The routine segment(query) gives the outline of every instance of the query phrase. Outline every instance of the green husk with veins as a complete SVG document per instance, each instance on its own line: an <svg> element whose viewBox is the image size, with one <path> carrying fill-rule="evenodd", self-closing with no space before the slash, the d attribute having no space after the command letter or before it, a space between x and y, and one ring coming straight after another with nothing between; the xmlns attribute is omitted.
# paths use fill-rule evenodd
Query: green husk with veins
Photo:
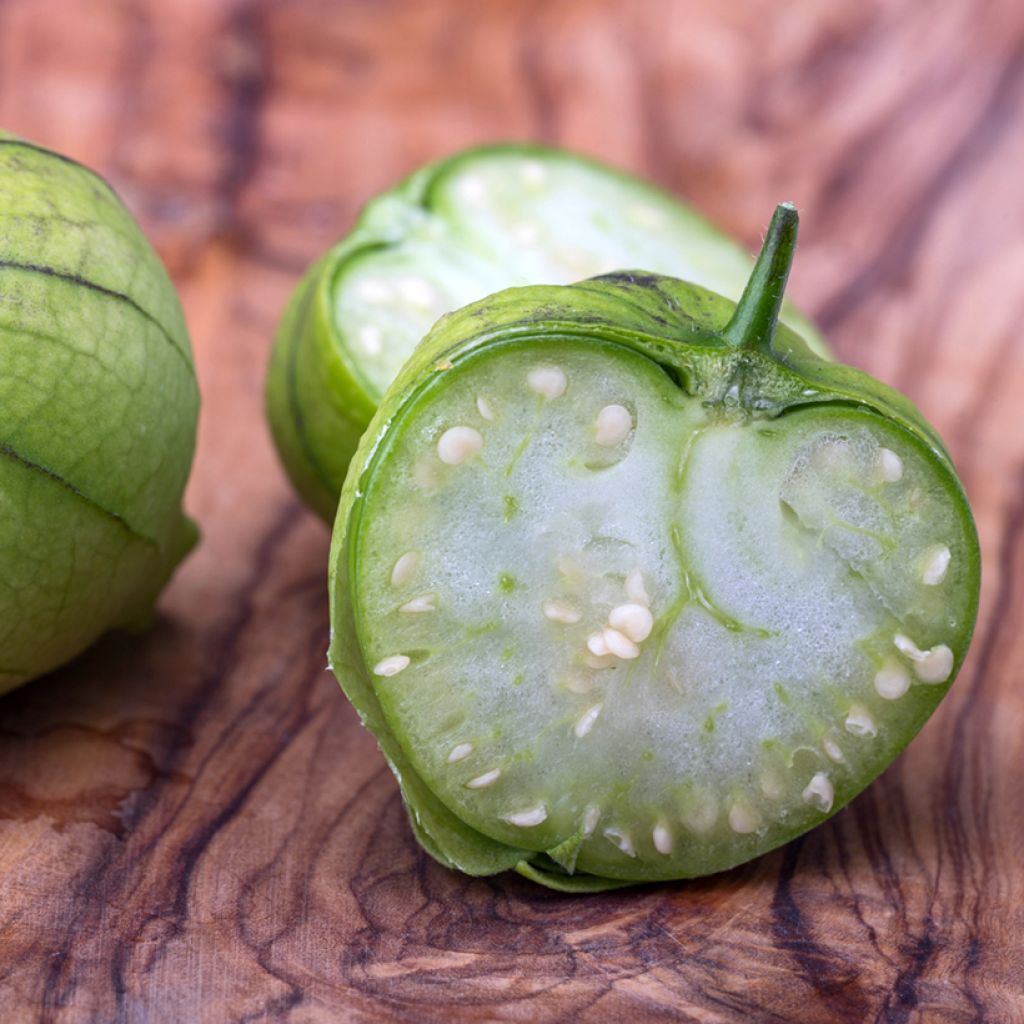
<svg viewBox="0 0 1024 1024"><path fill-rule="evenodd" d="M198 398L190 345L176 294L158 258L113 190L87 167L28 142L0 132L0 568L0 693L65 662L110 628L144 626L166 580L197 539L196 527L183 513L181 503L194 449Z"/></svg>
<svg viewBox="0 0 1024 1024"><path fill-rule="evenodd" d="M948 689L967 651L977 609L980 558L970 510L941 440L906 398L860 372L821 360L777 317L796 239L796 211L780 205L739 306L690 282L627 271L568 286L508 289L442 318L389 388L352 464L341 499L331 553L331 666L396 773L418 840L439 862L478 876L511 868L552 888L584 892L637 882L693 877L722 870L765 852L827 819L874 779L915 735Z"/></svg>
<svg viewBox="0 0 1024 1024"><path fill-rule="evenodd" d="M295 292L277 334L267 381L267 410L273 436L285 468L301 497L324 518L332 521L349 460L389 383L439 316L508 286L565 283L630 266L676 274L736 300L751 270L751 256L686 206L644 182L580 156L535 145L494 145L466 151L423 168L367 205L352 232L310 269ZM782 316L820 354L828 356L824 343L806 319L788 307Z"/></svg>

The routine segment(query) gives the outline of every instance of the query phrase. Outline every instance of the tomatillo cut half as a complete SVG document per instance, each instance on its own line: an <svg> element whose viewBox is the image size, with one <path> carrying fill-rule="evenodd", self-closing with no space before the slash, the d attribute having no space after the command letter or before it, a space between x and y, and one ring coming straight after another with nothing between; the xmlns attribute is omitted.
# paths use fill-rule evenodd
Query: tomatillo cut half
<svg viewBox="0 0 1024 1024"><path fill-rule="evenodd" d="M969 507L943 444L909 401L861 372L821 360L777 317L796 239L797 211L786 203L777 209L752 277L738 305L689 282L641 272L616 273L572 286L508 289L441 319L387 392L352 464L340 502L331 555L331 666L392 766L422 846L442 863L476 875L512 868L553 888L576 891L710 874L755 857L825 820L877 776L917 732L946 692L969 647L979 591L979 548Z"/></svg>
<svg viewBox="0 0 1024 1024"><path fill-rule="evenodd" d="M589 159L543 146L496 145L469 150L429 165L367 204L352 232L315 264L299 284L277 333L266 384L267 413L278 452L296 490L325 520L332 521L349 461L385 390L418 343L441 315L509 286L566 283L631 266L675 274L737 300L753 266L751 256L690 209L651 185ZM808 320L787 307L782 316L821 355L829 353Z"/></svg>
<svg viewBox="0 0 1024 1024"><path fill-rule="evenodd" d="M139 628L147 623L160 590L197 538L196 525L182 513L182 498L194 452L199 399L189 339L177 295L156 253L110 186L90 169L30 142L0 133L0 693L62 664L111 628Z"/></svg>

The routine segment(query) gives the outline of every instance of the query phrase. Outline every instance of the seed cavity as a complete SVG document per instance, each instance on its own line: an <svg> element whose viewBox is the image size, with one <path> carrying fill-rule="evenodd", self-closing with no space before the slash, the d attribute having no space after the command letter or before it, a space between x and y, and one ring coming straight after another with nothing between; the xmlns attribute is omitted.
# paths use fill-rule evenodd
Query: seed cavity
<svg viewBox="0 0 1024 1024"><path fill-rule="evenodd" d="M586 838L590 837L594 832L600 818L600 809L594 805L589 805L585 810L582 818L581 825L582 834Z"/></svg>
<svg viewBox="0 0 1024 1024"><path fill-rule="evenodd" d="M603 407L599 412L595 421L595 440L598 445L610 447L620 444L627 437L633 428L632 416L628 409L619 404L610 404Z"/></svg>
<svg viewBox="0 0 1024 1024"><path fill-rule="evenodd" d="M650 599L646 590L642 574L639 569L635 568L626 575L625 588L627 596L631 602L647 606L650 604Z"/></svg>
<svg viewBox="0 0 1024 1024"><path fill-rule="evenodd" d="M402 299L409 304L424 309L431 309L436 301L436 293L433 287L426 279L419 277L404 277L398 283L398 290Z"/></svg>
<svg viewBox="0 0 1024 1024"><path fill-rule="evenodd" d="M832 809L834 798L834 786L825 772L816 772L801 794L804 802L810 804L823 813L827 813Z"/></svg>
<svg viewBox="0 0 1024 1024"><path fill-rule="evenodd" d="M462 199L473 204L480 204L487 195L487 187L485 181L477 175L465 175L458 181L457 190Z"/></svg>
<svg viewBox="0 0 1024 1024"><path fill-rule="evenodd" d="M594 682L593 678L587 674L579 673L573 673L568 678L565 683L566 688L572 692L578 694L583 694L587 693L593 688Z"/></svg>
<svg viewBox="0 0 1024 1024"><path fill-rule="evenodd" d="M418 551L413 550L405 553L395 562L391 575L391 584L395 587L402 587L410 581L415 573L420 563L421 557Z"/></svg>
<svg viewBox="0 0 1024 1024"><path fill-rule="evenodd" d="M373 670L375 675L383 677L391 677L396 675L406 669L410 663L410 657L399 654L386 657L377 663Z"/></svg>
<svg viewBox="0 0 1024 1024"><path fill-rule="evenodd" d="M547 171L543 163L537 160L526 160L521 167L521 173L522 179L526 184L534 186L540 186L544 184L547 178Z"/></svg>
<svg viewBox="0 0 1024 1024"><path fill-rule="evenodd" d="M887 659L883 666L876 674L874 678L874 687L879 696L888 700L895 700L904 696L909 690L911 681L909 673L902 665L893 659Z"/></svg>
<svg viewBox="0 0 1024 1024"><path fill-rule="evenodd" d="M911 660L915 674L920 681L927 683L941 683L948 679L952 671L954 659L951 649L945 644L937 645L925 651L920 650L915 643L903 634L895 634L894 643L898 650Z"/></svg>
<svg viewBox="0 0 1024 1024"><path fill-rule="evenodd" d="M455 426L445 431L441 436L437 444L437 452L440 459L445 464L455 466L463 463L479 454L483 446L483 439L480 433L472 427L466 426Z"/></svg>
<svg viewBox="0 0 1024 1024"><path fill-rule="evenodd" d="M784 792L784 786L783 781L775 771L764 771L759 778L759 785L762 792L767 799L775 800L782 796Z"/></svg>
<svg viewBox="0 0 1024 1024"><path fill-rule="evenodd" d="M714 799L708 795L696 800L681 816L684 824L694 832L701 834L710 831L718 819L718 806Z"/></svg>
<svg viewBox="0 0 1024 1024"><path fill-rule="evenodd" d="M478 413L484 419L488 421L493 421L495 417L493 409L487 399L482 396L477 396L475 402Z"/></svg>
<svg viewBox="0 0 1024 1024"><path fill-rule="evenodd" d="M521 827L530 827L538 825L544 822L547 818L547 812L546 807L542 802L533 807L509 814L503 816L503 820L513 825Z"/></svg>
<svg viewBox="0 0 1024 1024"><path fill-rule="evenodd" d="M942 583L946 577L951 558L950 549L945 545L940 544L928 549L924 557L921 577L924 584L928 586L936 586Z"/></svg>
<svg viewBox="0 0 1024 1024"><path fill-rule="evenodd" d="M591 730L601 712L603 705L601 702L592 706L583 713L577 721L574 727L574 735L578 738L584 738Z"/></svg>
<svg viewBox="0 0 1024 1024"><path fill-rule="evenodd" d="M553 600L545 600L542 606L544 616L551 621L564 624L574 624L579 622L581 618L581 612L576 608L564 602Z"/></svg>
<svg viewBox="0 0 1024 1024"><path fill-rule="evenodd" d="M371 325L367 325L360 328L358 335L359 341L361 346L366 353L370 355L377 355L382 351L383 345L383 335L381 330L377 326Z"/></svg>
<svg viewBox="0 0 1024 1024"><path fill-rule="evenodd" d="M437 595L433 593L429 593L416 597L405 603L400 607L399 611L403 613L413 614L433 612L437 610Z"/></svg>
<svg viewBox="0 0 1024 1024"><path fill-rule="evenodd" d="M550 366L548 367L538 367L530 371L527 376L527 381L531 390L548 401L559 397L565 393L567 386L567 377L560 367Z"/></svg>
<svg viewBox="0 0 1024 1024"><path fill-rule="evenodd" d="M495 768L480 775L472 779L465 784L466 788L473 789L480 789L485 788L493 784L500 776L502 770Z"/></svg>
<svg viewBox="0 0 1024 1024"><path fill-rule="evenodd" d="M608 652L624 660L631 660L639 657L640 650L636 643L621 632L613 628L605 627L601 632Z"/></svg>
<svg viewBox="0 0 1024 1024"><path fill-rule="evenodd" d="M364 278L357 284L357 294L361 300L371 303L383 303L392 298L392 291L387 282L372 278Z"/></svg>
<svg viewBox="0 0 1024 1024"><path fill-rule="evenodd" d="M614 607L610 612L608 622L613 629L617 630L636 643L640 643L649 636L653 628L653 616L647 607L640 603L629 603Z"/></svg>
<svg viewBox="0 0 1024 1024"><path fill-rule="evenodd" d="M890 449L883 447L878 452L878 464L880 476L885 483L897 483L902 478L904 469L902 460L895 452Z"/></svg>
<svg viewBox="0 0 1024 1024"><path fill-rule="evenodd" d="M843 726L849 734L859 737L877 737L877 728L873 718L869 711L861 705L853 705L849 710Z"/></svg>
<svg viewBox="0 0 1024 1024"><path fill-rule="evenodd" d="M630 857L636 857L636 852L630 833L622 829L615 827L608 827L603 830L603 835L607 838L625 854Z"/></svg>
<svg viewBox="0 0 1024 1024"><path fill-rule="evenodd" d="M509 229L509 235L516 244L523 247L532 246L540 240L541 232L539 225L533 222L523 221L512 225Z"/></svg>
<svg viewBox="0 0 1024 1024"><path fill-rule="evenodd" d="M473 743L466 742L455 745L448 754L447 763L455 763L460 761L472 754L474 747Z"/></svg>
<svg viewBox="0 0 1024 1024"><path fill-rule="evenodd" d="M842 763L846 760L842 750L831 736L823 737L822 746L829 759L836 763Z"/></svg>
<svg viewBox="0 0 1024 1024"><path fill-rule="evenodd" d="M749 834L754 832L762 825L762 819L758 811L744 801L737 800L730 808L728 816L729 823L732 830L738 834Z"/></svg>
<svg viewBox="0 0 1024 1024"><path fill-rule="evenodd" d="M654 827L652 833L652 838L655 849L662 855L670 855L673 848L673 840L671 832L667 823L663 821L659 821Z"/></svg>

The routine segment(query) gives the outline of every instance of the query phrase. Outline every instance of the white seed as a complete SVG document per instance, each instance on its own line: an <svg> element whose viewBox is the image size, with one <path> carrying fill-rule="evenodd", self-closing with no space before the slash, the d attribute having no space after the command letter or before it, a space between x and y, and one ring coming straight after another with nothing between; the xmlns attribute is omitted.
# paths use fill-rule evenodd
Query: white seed
<svg viewBox="0 0 1024 1024"><path fill-rule="evenodd" d="M832 783L825 772L817 772L802 792L802 798L804 802L811 804L823 813L827 813L831 810L834 799L834 789Z"/></svg>
<svg viewBox="0 0 1024 1024"><path fill-rule="evenodd" d="M604 670L616 668L616 663L613 657L609 654L602 656L595 655L588 650L583 654L583 661L586 666L595 670Z"/></svg>
<svg viewBox="0 0 1024 1024"><path fill-rule="evenodd" d="M616 629L606 627L601 631L608 651L621 659L628 660L637 658L640 652L638 646L630 639Z"/></svg>
<svg viewBox="0 0 1024 1024"><path fill-rule="evenodd" d="M509 235L516 244L524 247L533 245L540 240L541 232L539 225L533 222L519 222L511 226L509 230Z"/></svg>
<svg viewBox="0 0 1024 1024"><path fill-rule="evenodd" d="M589 805L585 810L582 818L581 825L582 833L584 837L588 837L592 835L596 827L600 817L600 811L598 807L594 805Z"/></svg>
<svg viewBox="0 0 1024 1024"><path fill-rule="evenodd" d="M580 611L567 603L553 600L548 600L543 602L542 608L544 616L552 621L564 624L574 624L580 621L581 617Z"/></svg>
<svg viewBox="0 0 1024 1024"><path fill-rule="evenodd" d="M783 781L775 771L765 771L760 776L759 781L759 785L762 792L768 799L775 800L782 796L784 791L784 785Z"/></svg>
<svg viewBox="0 0 1024 1024"><path fill-rule="evenodd" d="M654 827L652 833L653 844L658 852L664 855L671 854L673 846L673 841L671 833L667 823L663 821L659 821Z"/></svg>
<svg viewBox="0 0 1024 1024"><path fill-rule="evenodd" d="M383 677L392 677L403 671L410 663L410 657L403 655L393 655L384 658L376 664L373 670L375 675Z"/></svg>
<svg viewBox="0 0 1024 1024"><path fill-rule="evenodd" d="M455 745L451 750L447 758L448 763L455 763L464 759L473 753L474 747L472 743L465 742Z"/></svg>
<svg viewBox="0 0 1024 1024"><path fill-rule="evenodd" d="M538 367L528 372L527 379L530 389L547 400L551 400L561 396L567 389L567 377L560 367L548 366L550 367Z"/></svg>
<svg viewBox="0 0 1024 1024"><path fill-rule="evenodd" d="M546 169L543 163L538 160L526 160L521 166L521 173L523 181L529 185L538 186L542 185L546 181L547 173Z"/></svg>
<svg viewBox="0 0 1024 1024"><path fill-rule="evenodd" d="M822 745L825 752L829 759L836 763L842 763L846 760L842 750L833 738L827 736L822 740Z"/></svg>
<svg viewBox="0 0 1024 1024"><path fill-rule="evenodd" d="M952 672L954 657L950 648L944 644L937 645L925 651L920 650L915 643L903 634L895 634L894 643L898 650L911 660L915 674L920 681L928 683L940 683L946 681Z"/></svg>
<svg viewBox="0 0 1024 1024"><path fill-rule="evenodd" d="M411 614L433 612L437 610L437 595L432 593L418 596L400 606L399 612Z"/></svg>
<svg viewBox="0 0 1024 1024"><path fill-rule="evenodd" d="M477 205L483 201L487 193L487 187L485 182L481 177L474 175L464 175L457 184L457 190L461 199Z"/></svg>
<svg viewBox="0 0 1024 1024"><path fill-rule="evenodd" d="M635 568L628 573L626 578L625 585L626 594L630 601L647 606L651 603L645 587L643 577L639 569Z"/></svg>
<svg viewBox="0 0 1024 1024"><path fill-rule="evenodd" d="M890 449L884 447L879 450L878 459L879 472L883 481L889 483L899 482L903 475L903 463L900 457Z"/></svg>
<svg viewBox="0 0 1024 1024"><path fill-rule="evenodd" d="M609 615L609 626L623 633L631 640L637 643L641 642L649 636L653 628L653 617L649 609L642 604L636 603L627 603L613 608Z"/></svg>
<svg viewBox="0 0 1024 1024"><path fill-rule="evenodd" d="M475 789L486 788L495 782L501 774L500 769L495 768L472 779L465 784L466 788Z"/></svg>
<svg viewBox="0 0 1024 1024"><path fill-rule="evenodd" d="M595 440L598 445L609 447L619 444L628 436L633 427L632 416L628 409L619 404L610 404L603 407L598 414L595 421Z"/></svg>
<svg viewBox="0 0 1024 1024"><path fill-rule="evenodd" d="M480 433L472 427L464 426L457 426L448 429L441 436L437 444L437 452L441 461L448 465L458 465L479 454L483 446L483 439Z"/></svg>
<svg viewBox="0 0 1024 1024"><path fill-rule="evenodd" d="M364 278L357 284L357 294L361 300L372 303L382 303L388 301L392 296L391 286L385 281L372 278Z"/></svg>
<svg viewBox="0 0 1024 1024"><path fill-rule="evenodd" d="M395 562L391 575L391 584L396 587L402 587L411 580L419 565L421 556L418 551L413 550L405 553Z"/></svg>
<svg viewBox="0 0 1024 1024"><path fill-rule="evenodd" d="M636 857L636 852L631 836L627 831L614 827L610 827L603 830L603 835L616 845L625 854L630 857Z"/></svg>
<svg viewBox="0 0 1024 1024"><path fill-rule="evenodd" d="M924 557L921 577L924 584L930 586L940 585L946 577L951 558L950 549L945 545L940 544L928 549Z"/></svg>
<svg viewBox="0 0 1024 1024"><path fill-rule="evenodd" d="M878 731L873 718L867 709L859 705L852 705L848 713L844 725L847 732L858 737L875 737Z"/></svg>
<svg viewBox="0 0 1024 1024"><path fill-rule="evenodd" d="M588 734L591 730L599 715L603 707L603 703L598 703L586 710L577 721L574 727L574 733L577 738L582 738Z"/></svg>
<svg viewBox="0 0 1024 1024"><path fill-rule="evenodd" d="M436 292L430 282L423 278L414 276L401 278L398 284L398 290L401 297L407 304L423 309L429 309L433 307L437 298Z"/></svg>
<svg viewBox="0 0 1024 1024"><path fill-rule="evenodd" d="M714 826L718 817L718 807L713 797L705 796L697 799L695 803L688 807L681 817L683 822L688 828L697 833L706 833Z"/></svg>
<svg viewBox="0 0 1024 1024"><path fill-rule="evenodd" d="M908 671L899 663L893 659L887 659L880 670L874 676L874 687L879 696L888 700L895 700L904 696L909 690L911 681Z"/></svg>
<svg viewBox="0 0 1024 1024"><path fill-rule="evenodd" d="M745 802L737 801L731 806L728 816L730 826L737 834L750 834L757 830L762 822L761 816L755 809Z"/></svg>
<svg viewBox="0 0 1024 1024"><path fill-rule="evenodd" d="M364 351L370 355L377 355L382 351L383 343L383 338L382 331L377 327L373 325L366 325L361 327L358 333L359 342Z"/></svg>
<svg viewBox="0 0 1024 1024"><path fill-rule="evenodd" d="M487 399L482 396L477 396L475 404L479 414L484 420L493 421L495 417L493 409Z"/></svg>
<svg viewBox="0 0 1024 1024"><path fill-rule="evenodd" d="M565 683L566 688L572 692L578 694L584 694L588 692L593 688L594 680L590 675L581 672L570 674Z"/></svg>
<svg viewBox="0 0 1024 1024"><path fill-rule="evenodd" d="M603 631L591 633L587 640L587 649L593 655L600 658L608 655L610 651L605 637Z"/></svg>
<svg viewBox="0 0 1024 1024"><path fill-rule="evenodd" d="M503 820L513 825L521 827L530 827L538 825L544 822L547 818L547 813L545 804L541 803L530 808L520 811L508 814L503 816Z"/></svg>

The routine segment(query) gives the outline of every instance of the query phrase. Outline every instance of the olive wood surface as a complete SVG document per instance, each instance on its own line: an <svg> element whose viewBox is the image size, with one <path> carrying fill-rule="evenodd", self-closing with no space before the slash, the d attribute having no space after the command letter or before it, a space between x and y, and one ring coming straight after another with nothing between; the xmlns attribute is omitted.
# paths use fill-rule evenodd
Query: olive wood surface
<svg viewBox="0 0 1024 1024"><path fill-rule="evenodd" d="M4 1022L495 1021L1011 1022L1024 1020L1024 345L1024 10L1018 0L931 3L612 0L541 2L303 2L3 0L0 4L0 124L95 165L120 190L169 265L186 305L205 403L188 505L205 537L175 579L148 634L109 637L72 665L0 700L0 1017ZM978 516L985 567L980 625L964 673L922 734L884 777L824 827L749 865L709 879L581 898L552 894L512 875L475 881L441 869L415 847L392 777L326 668L326 529L294 499L275 460L262 415L263 370L274 323L306 263L348 228L361 202L421 163L465 144L514 136L572 146L656 179L754 247L776 201L794 199L804 222L790 293L822 323L842 358L905 390L946 437Z"/></svg>

